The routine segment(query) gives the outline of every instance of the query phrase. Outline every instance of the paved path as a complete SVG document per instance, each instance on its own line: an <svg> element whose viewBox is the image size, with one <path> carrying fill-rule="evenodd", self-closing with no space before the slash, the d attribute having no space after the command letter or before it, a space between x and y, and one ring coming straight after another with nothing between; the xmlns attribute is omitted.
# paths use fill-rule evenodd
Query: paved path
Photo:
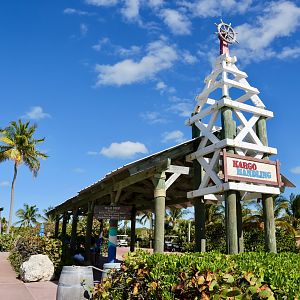
<svg viewBox="0 0 300 300"><path fill-rule="evenodd" d="M56 291L57 287L56 283L52 282L40 282L28 283L24 284L22 281L17 279L16 275L11 266L9 261L7 260L8 254L4 252L0 252L0 299L11 300L56 300Z"/></svg>

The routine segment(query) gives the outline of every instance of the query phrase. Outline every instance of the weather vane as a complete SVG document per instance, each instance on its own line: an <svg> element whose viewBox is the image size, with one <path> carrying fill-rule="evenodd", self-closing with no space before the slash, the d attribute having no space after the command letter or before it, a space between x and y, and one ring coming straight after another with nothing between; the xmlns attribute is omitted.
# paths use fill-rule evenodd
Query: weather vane
<svg viewBox="0 0 300 300"><path fill-rule="evenodd" d="M218 24L215 23L216 26L218 31L215 33L217 34L220 41L220 55L224 54L225 53L229 54L229 44L236 43L238 43L236 39L237 34L234 30L231 25L231 23L228 24L226 23L221 19L221 22Z"/></svg>

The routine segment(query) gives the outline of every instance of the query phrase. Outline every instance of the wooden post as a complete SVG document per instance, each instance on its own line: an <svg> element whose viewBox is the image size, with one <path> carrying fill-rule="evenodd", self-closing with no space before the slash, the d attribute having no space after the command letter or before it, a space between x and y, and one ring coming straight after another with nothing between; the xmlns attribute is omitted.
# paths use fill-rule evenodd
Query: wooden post
<svg viewBox="0 0 300 300"><path fill-rule="evenodd" d="M164 172L154 175L153 181L154 185L154 192L155 212L155 216L154 239L154 252L157 253L163 253L164 251L164 233L165 211L165 202L166 194L165 181L166 177Z"/></svg>
<svg viewBox="0 0 300 300"><path fill-rule="evenodd" d="M54 237L57 238L58 238L59 232L59 219L60 219L59 215L56 215L55 218L55 228Z"/></svg>
<svg viewBox="0 0 300 300"><path fill-rule="evenodd" d="M87 222L86 227L85 246L85 253L88 265L89 264L91 263L90 247L91 249L91 239L93 220L94 204L95 203L90 201L91 202L88 202Z"/></svg>
<svg viewBox="0 0 300 300"><path fill-rule="evenodd" d="M265 242L265 246L267 251L276 253L277 252L276 241L276 231L275 227L274 208L273 199L272 195L263 194L262 197L263 208L264 224ZM264 146L268 146L268 141L266 123L266 119L262 116L257 122L257 128L256 126L257 134L257 135L261 141ZM268 159L268 155L263 158Z"/></svg>
<svg viewBox="0 0 300 300"><path fill-rule="evenodd" d="M66 238L66 229L68 221L68 213L66 212L64 213L63 214L62 231L61 235L62 245L62 259L63 261L66 257L66 246L67 248L66 241L67 243Z"/></svg>
<svg viewBox="0 0 300 300"><path fill-rule="evenodd" d="M133 252L134 252L135 248L135 243L136 237L135 239L136 233L136 207L134 206L132 207L131 216L131 224L130 241L130 251Z"/></svg>
<svg viewBox="0 0 300 300"><path fill-rule="evenodd" d="M75 254L76 249L77 233L77 232L78 214L79 210L78 208L74 208L73 210L72 227L71 236L71 240L70 249L72 254Z"/></svg>
<svg viewBox="0 0 300 300"><path fill-rule="evenodd" d="M202 197L197 197L199 198L194 199L194 203L195 225L195 252L206 252L206 247L205 224L205 204ZM194 189L198 189L201 183L202 175L202 170L201 166L195 158L193 161L193 181ZM200 136L200 131L197 126L196 127L194 123L192 126L192 138L196 138ZM194 151L198 150L199 142L194 142Z"/></svg>
<svg viewBox="0 0 300 300"><path fill-rule="evenodd" d="M238 253L238 245L237 222L237 199L235 191L226 191L225 194L225 212L227 239L227 250L229 254L234 254ZM232 139L236 136L236 126L233 120L232 115L232 111L229 107L225 107L221 109L222 129L223 138L227 138ZM229 154L235 151L232 149L228 149Z"/></svg>
<svg viewBox="0 0 300 300"><path fill-rule="evenodd" d="M237 208L237 223L238 241L238 247L239 253L245 252L244 251L244 243L242 225L243 227L242 216L241 198L241 197L239 192L236 193L237 198L236 202Z"/></svg>

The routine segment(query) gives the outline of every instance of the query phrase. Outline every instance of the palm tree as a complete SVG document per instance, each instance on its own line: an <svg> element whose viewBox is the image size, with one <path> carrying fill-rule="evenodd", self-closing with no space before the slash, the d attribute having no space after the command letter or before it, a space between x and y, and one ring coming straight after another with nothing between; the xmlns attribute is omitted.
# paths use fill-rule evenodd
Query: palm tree
<svg viewBox="0 0 300 300"><path fill-rule="evenodd" d="M296 195L292 193L287 201L288 203L287 215L285 217L288 222L297 230L299 229L300 225L300 194Z"/></svg>
<svg viewBox="0 0 300 300"><path fill-rule="evenodd" d="M29 122L23 123L20 119L18 122L12 121L9 126L4 129L0 131L2 135L0 138L0 142L4 143L0 147L0 162L7 160L12 160L14 163L14 173L11 188L10 210L8 224L7 229L7 233L9 233L12 222L13 211L14 203L14 191L17 174L19 166L24 163L29 169L33 173L34 177L36 177L40 168L40 163L39 158L44 159L48 157L45 153L41 152L36 149L36 145L44 141L44 138L40 139L35 139L34 136L35 130L36 132L37 125L30 126Z"/></svg>
<svg viewBox="0 0 300 300"><path fill-rule="evenodd" d="M36 205L30 206L28 204L24 204L24 208L22 209L17 210L16 215L20 220L17 222L16 223L16 224L20 224L21 228L22 226L27 227L32 227L32 225L36 225L38 223L37 218L39 218L41 217L39 213L38 212L38 207L37 209Z"/></svg>
<svg viewBox="0 0 300 300"><path fill-rule="evenodd" d="M175 229L176 231L177 227L178 223L180 222L187 213L187 212L180 208L172 207L170 207L166 212L166 220L170 225L174 231Z"/></svg>
<svg viewBox="0 0 300 300"><path fill-rule="evenodd" d="M288 202L285 198L284 196L280 195L273 197L274 214L276 227L279 227L284 228L288 231L294 234L295 232L294 228L286 221L286 216L285 218L288 208ZM248 227L251 228L256 227L262 229L264 228L264 224L263 207L261 202L252 201L251 204L254 208L250 214L244 217L243 221L244 227Z"/></svg>
<svg viewBox="0 0 300 300"><path fill-rule="evenodd" d="M48 212L52 210L55 207L50 206L46 209L43 209L43 213L44 215L42 217L43 221L45 221L47 223L51 223L55 222L56 218L54 215L49 215Z"/></svg>
<svg viewBox="0 0 300 300"><path fill-rule="evenodd" d="M140 218L138 218L138 222L143 225L145 225L148 220L149 222L149 236L150 248L152 248L152 239L153 233L152 235L153 227L153 215L152 211L143 211Z"/></svg>

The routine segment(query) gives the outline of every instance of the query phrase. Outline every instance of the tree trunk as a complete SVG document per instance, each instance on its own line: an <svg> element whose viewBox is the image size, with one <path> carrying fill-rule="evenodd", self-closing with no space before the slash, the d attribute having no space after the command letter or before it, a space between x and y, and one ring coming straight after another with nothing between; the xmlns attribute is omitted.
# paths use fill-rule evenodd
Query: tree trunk
<svg viewBox="0 0 300 300"><path fill-rule="evenodd" d="M12 183L11 187L11 191L10 208L9 219L6 233L9 234L11 225L12 225L12 219L14 208L14 190L17 174L17 164L15 161L14 168L14 174Z"/></svg>

